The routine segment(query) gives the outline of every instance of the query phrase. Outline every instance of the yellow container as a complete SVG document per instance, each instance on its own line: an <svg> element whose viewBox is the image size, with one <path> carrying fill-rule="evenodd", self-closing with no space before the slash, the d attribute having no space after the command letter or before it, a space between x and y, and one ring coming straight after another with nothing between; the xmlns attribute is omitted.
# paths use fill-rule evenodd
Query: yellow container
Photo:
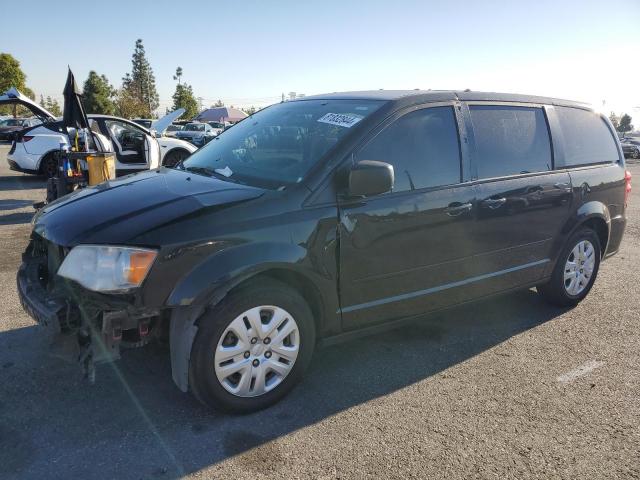
<svg viewBox="0 0 640 480"><path fill-rule="evenodd" d="M93 154L87 155L87 160L89 175L89 185L95 185L111 179L115 179L116 175L115 170L115 155L112 153L97 153Z"/></svg>

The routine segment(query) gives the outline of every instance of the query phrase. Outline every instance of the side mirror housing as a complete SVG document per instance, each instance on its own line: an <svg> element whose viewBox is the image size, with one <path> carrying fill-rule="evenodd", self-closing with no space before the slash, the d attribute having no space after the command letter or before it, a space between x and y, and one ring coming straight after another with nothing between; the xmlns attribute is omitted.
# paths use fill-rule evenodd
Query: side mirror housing
<svg viewBox="0 0 640 480"><path fill-rule="evenodd" d="M348 185L348 191L350 196L368 196L390 192L394 184L394 171L393 166L385 162L369 160L363 160L354 165L349 174Z"/></svg>

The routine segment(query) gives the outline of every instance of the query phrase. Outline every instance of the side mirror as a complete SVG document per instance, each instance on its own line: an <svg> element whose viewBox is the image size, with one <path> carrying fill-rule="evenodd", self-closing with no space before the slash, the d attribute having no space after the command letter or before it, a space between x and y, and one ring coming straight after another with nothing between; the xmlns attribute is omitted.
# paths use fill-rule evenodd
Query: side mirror
<svg viewBox="0 0 640 480"><path fill-rule="evenodd" d="M162 136L162 134L155 130L150 130L151 136L154 138L158 138Z"/></svg>
<svg viewBox="0 0 640 480"><path fill-rule="evenodd" d="M350 196L369 196L389 192L392 188L394 184L394 170L392 165L384 162L368 160L363 160L354 165L349 174L348 189Z"/></svg>

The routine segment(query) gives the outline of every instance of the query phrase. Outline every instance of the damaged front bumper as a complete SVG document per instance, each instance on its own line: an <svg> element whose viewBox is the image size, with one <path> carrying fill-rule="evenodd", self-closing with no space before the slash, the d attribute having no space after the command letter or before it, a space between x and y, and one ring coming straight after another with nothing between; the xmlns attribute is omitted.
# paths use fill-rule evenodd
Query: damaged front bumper
<svg viewBox="0 0 640 480"><path fill-rule="evenodd" d="M86 377L92 382L95 378L95 363L120 359L120 349L143 346L161 333L161 316L158 310L136 307L133 298L122 296L110 296L89 291L55 274L65 255L65 250L40 238L33 238L23 256L23 261L17 273L17 288L20 302L26 312L40 325L49 329L58 336L64 338L63 342L68 344L70 339L74 341L77 348L67 350L80 364Z"/></svg>

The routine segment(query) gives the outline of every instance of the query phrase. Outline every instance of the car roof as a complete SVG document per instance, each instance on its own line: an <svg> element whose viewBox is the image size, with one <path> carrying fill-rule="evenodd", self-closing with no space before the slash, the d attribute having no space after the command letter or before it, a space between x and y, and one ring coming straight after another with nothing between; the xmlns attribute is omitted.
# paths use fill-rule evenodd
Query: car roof
<svg viewBox="0 0 640 480"><path fill-rule="evenodd" d="M403 101L409 103L424 103L446 101L494 101L547 104L565 106L588 107L587 103L548 97L508 93L486 92L466 90L462 91L456 90L416 90L381 90L338 92L309 96L294 100L298 101L331 99L352 100L366 100Z"/></svg>

